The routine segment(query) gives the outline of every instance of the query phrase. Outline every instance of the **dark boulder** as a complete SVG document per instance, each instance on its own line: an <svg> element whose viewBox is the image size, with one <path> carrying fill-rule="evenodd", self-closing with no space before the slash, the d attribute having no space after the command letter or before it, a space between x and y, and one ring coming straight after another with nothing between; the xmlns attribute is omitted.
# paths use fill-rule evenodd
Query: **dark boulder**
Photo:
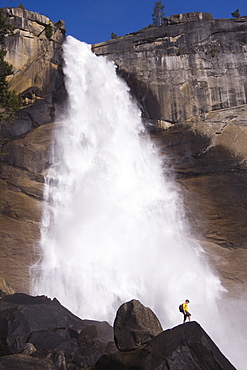
<svg viewBox="0 0 247 370"><path fill-rule="evenodd" d="M128 302L121 305L117 312L116 317L114 323L114 337L117 348L121 351L127 351L132 350L148 342L163 331L162 327L158 319L151 309L142 305L140 301L134 299Z"/></svg>
<svg viewBox="0 0 247 370"><path fill-rule="evenodd" d="M124 352L120 352L110 355L103 355L96 364L95 370L172 370L234 370L235 368L221 352L219 349L197 322L192 322L180 325L172 329L164 331L143 347L134 351Z"/></svg>
<svg viewBox="0 0 247 370"><path fill-rule="evenodd" d="M18 354L28 355L42 359L48 356L55 368L66 368L66 363L71 363L77 366L88 368L93 366L102 354L116 352L116 349L113 338L113 328L106 322L99 322L91 320L83 320L77 317L64 307L55 299L52 300L44 296L33 297L22 293L16 293L12 295L7 295L0 299L0 355L8 360L7 355L13 355L9 361L17 360L16 365L8 368L25 368L26 356L22 357L15 356ZM27 369L36 368L35 365L27 365Z"/></svg>

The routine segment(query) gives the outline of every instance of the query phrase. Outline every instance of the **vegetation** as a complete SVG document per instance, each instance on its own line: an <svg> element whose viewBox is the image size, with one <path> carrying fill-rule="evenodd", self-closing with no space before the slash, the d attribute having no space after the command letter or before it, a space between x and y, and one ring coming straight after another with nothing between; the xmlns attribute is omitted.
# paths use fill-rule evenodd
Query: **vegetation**
<svg viewBox="0 0 247 370"><path fill-rule="evenodd" d="M240 14L239 9L236 9L236 11L232 13L231 14L233 18L239 18L240 16Z"/></svg>
<svg viewBox="0 0 247 370"><path fill-rule="evenodd" d="M206 50L205 54L208 55L212 55L210 56L215 57L219 51L216 47L215 45L211 45L211 47L208 47L210 48Z"/></svg>
<svg viewBox="0 0 247 370"><path fill-rule="evenodd" d="M115 39L119 37L114 33L111 33L111 39Z"/></svg>
<svg viewBox="0 0 247 370"><path fill-rule="evenodd" d="M1 9L0 12L0 48L4 41L4 38L5 34L6 34L14 29L13 28L11 25L7 24L5 19L2 14Z"/></svg>
<svg viewBox="0 0 247 370"><path fill-rule="evenodd" d="M46 26L45 33L47 38L50 39L53 33L51 24L49 24Z"/></svg>
<svg viewBox="0 0 247 370"><path fill-rule="evenodd" d="M153 25L156 26L161 26L164 21L164 6L161 1L157 1L159 2L156 2L154 7L152 17L153 21Z"/></svg>
<svg viewBox="0 0 247 370"><path fill-rule="evenodd" d="M24 5L22 4L24 3L20 3L18 7L22 9L25 9Z"/></svg>
<svg viewBox="0 0 247 370"><path fill-rule="evenodd" d="M14 92L8 90L8 83L6 77L13 73L13 69L11 65L4 60L6 54L6 50L4 48L4 35L11 31L12 31L12 27L7 24L1 12L0 13L0 122L4 120L14 121L14 114L20 107L20 99L19 95Z"/></svg>

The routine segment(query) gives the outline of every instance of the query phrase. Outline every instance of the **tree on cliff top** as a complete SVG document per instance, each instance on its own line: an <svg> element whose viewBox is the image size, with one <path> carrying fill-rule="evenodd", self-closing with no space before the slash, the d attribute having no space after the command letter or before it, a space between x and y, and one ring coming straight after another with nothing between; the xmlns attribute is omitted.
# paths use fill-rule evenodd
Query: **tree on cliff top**
<svg viewBox="0 0 247 370"><path fill-rule="evenodd" d="M152 17L154 26L161 26L164 20L164 6L161 1L157 1L159 2L156 2L154 7Z"/></svg>
<svg viewBox="0 0 247 370"><path fill-rule="evenodd" d="M232 13L231 14L233 18L239 18L240 16L240 14L239 9L236 9L236 11Z"/></svg>

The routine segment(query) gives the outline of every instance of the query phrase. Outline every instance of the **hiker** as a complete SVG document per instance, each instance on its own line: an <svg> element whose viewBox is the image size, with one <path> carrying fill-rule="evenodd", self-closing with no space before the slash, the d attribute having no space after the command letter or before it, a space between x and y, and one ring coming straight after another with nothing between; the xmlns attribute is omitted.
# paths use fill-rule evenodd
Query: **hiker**
<svg viewBox="0 0 247 370"><path fill-rule="evenodd" d="M190 321L191 314L190 313L188 310L188 304L191 302L187 299L186 299L182 306L183 306L183 310L184 318L183 323L185 323L188 317L188 321Z"/></svg>

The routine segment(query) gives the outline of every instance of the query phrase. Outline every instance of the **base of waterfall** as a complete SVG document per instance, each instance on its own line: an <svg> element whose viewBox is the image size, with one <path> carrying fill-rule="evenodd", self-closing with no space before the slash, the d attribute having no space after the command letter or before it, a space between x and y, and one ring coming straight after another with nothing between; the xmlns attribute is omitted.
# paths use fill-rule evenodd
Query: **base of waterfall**
<svg viewBox="0 0 247 370"><path fill-rule="evenodd" d="M151 309L142 305L139 300L132 300L120 306L117 312L113 327L106 322L102 322L91 320L83 320L73 314L55 299L51 300L45 296L32 296L21 293L7 295L0 299L0 326L1 330L0 345L0 370L8 368L29 369L87 369L103 370L124 369L154 370L197 369L215 369L230 370L235 368L222 353L216 345L198 323L194 321L179 325L171 329L163 331L158 319Z"/></svg>

